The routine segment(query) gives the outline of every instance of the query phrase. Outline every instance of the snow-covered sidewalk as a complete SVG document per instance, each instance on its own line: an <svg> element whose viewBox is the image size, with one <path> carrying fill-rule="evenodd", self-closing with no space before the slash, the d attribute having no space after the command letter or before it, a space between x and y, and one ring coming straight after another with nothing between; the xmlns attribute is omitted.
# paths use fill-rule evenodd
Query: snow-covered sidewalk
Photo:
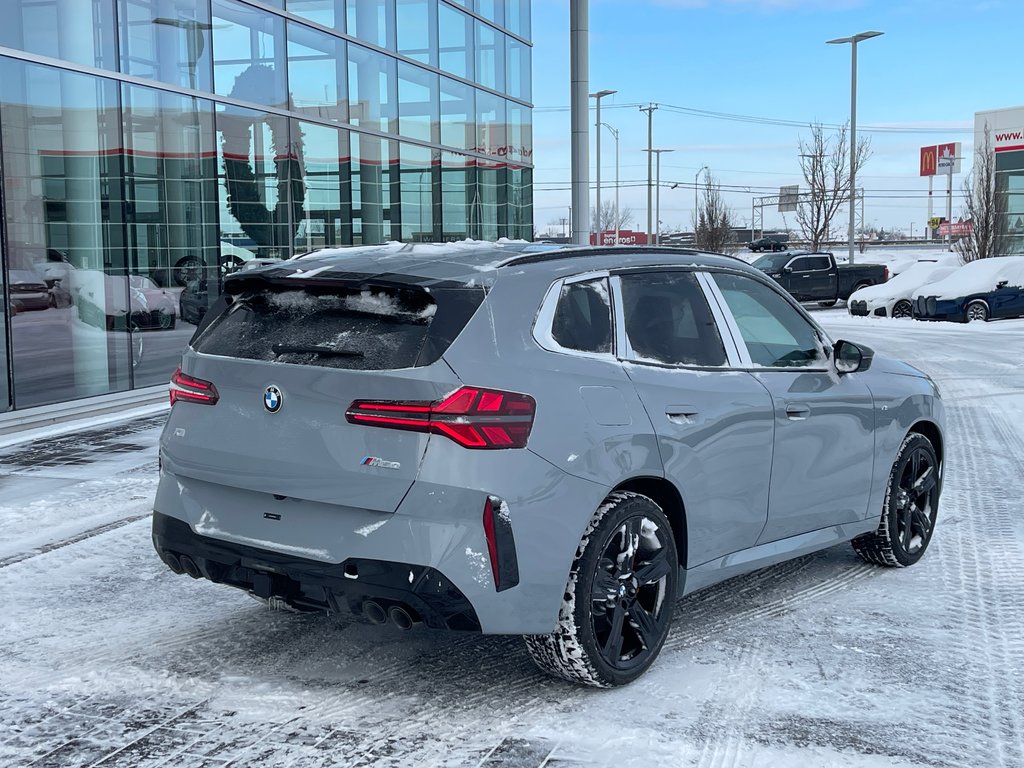
<svg viewBox="0 0 1024 768"><path fill-rule="evenodd" d="M415 632L341 623L325 617L273 612L235 590L171 574L151 549L147 516L154 491L156 421L141 422L112 440L89 438L90 449L78 454L80 440L0 452L0 765L81 766L431 766L655 766L1024 766L1024 444L1024 321L967 326L853 318L837 310L815 313L831 332L911 361L937 379L948 406L947 468L937 536L922 563L902 572L864 565L845 545L728 582L681 600L668 646L650 673L628 688L610 691L579 690L536 673L518 638Z"/></svg>

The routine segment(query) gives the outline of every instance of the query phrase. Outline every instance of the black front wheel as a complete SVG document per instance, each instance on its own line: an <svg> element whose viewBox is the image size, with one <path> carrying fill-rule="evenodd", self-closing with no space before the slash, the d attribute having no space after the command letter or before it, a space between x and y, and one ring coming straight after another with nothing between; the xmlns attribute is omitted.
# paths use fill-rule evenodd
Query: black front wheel
<svg viewBox="0 0 1024 768"><path fill-rule="evenodd" d="M936 521L941 485L941 467L932 443L922 434L911 432L904 440L891 471L879 527L873 532L853 539L852 544L856 552L866 561L890 567L906 567L914 564L922 557L932 538Z"/></svg>
<svg viewBox="0 0 1024 768"><path fill-rule="evenodd" d="M577 550L556 629L552 634L524 637L532 659L543 671L573 682L598 687L612 687L630 683L646 671L658 656L671 624L677 592L679 562L671 525L659 506L648 497L634 493L617 492L610 495L593 518Z"/></svg>
<svg viewBox="0 0 1024 768"><path fill-rule="evenodd" d="M896 302L892 309L891 316L894 318L909 318L913 316L913 311L911 302L905 299Z"/></svg>

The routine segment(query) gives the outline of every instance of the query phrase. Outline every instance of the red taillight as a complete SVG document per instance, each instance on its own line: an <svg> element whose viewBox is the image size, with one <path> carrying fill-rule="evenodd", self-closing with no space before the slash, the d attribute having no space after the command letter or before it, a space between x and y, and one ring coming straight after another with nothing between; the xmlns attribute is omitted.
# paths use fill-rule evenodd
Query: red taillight
<svg viewBox="0 0 1024 768"><path fill-rule="evenodd" d="M172 406L179 401L189 402L210 405L215 405L219 399L219 394L213 383L208 381L184 374L179 367L172 376L170 383L170 402Z"/></svg>
<svg viewBox="0 0 1024 768"><path fill-rule="evenodd" d="M346 412L346 418L350 423L441 434L467 448L485 449L521 448L526 446L535 415L535 400L528 395L468 387L463 387L442 400L433 402L354 401Z"/></svg>

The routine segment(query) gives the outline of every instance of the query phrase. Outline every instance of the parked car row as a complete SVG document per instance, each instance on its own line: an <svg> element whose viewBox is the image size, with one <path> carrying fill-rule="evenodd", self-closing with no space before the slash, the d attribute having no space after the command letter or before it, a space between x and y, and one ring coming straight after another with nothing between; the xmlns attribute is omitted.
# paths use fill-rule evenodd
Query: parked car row
<svg viewBox="0 0 1024 768"><path fill-rule="evenodd" d="M851 296L848 306L850 314L864 316L911 317L921 320L967 322L1024 317L1024 257L1000 257L976 261L960 266L956 257L951 254L932 259L922 260L883 286L867 287Z"/></svg>

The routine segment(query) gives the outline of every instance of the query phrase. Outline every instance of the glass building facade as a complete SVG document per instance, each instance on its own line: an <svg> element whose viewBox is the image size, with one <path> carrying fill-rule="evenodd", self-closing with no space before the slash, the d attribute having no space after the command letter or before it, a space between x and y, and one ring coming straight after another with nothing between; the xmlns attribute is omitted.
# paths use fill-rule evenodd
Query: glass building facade
<svg viewBox="0 0 1024 768"><path fill-rule="evenodd" d="M532 237L532 150L530 0L9 0L0 34L0 168L2 172L2 261L0 265L0 412L166 383L205 308L219 295L225 273L257 258L285 258L314 248L388 242Z"/></svg>

